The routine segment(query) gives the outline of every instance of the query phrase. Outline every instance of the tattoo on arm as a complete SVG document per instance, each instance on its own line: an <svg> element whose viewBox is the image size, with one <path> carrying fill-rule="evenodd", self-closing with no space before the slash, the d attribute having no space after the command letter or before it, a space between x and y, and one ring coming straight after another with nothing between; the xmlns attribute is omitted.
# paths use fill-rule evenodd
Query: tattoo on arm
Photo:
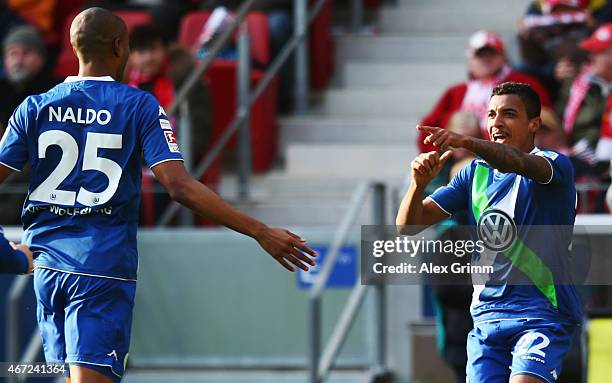
<svg viewBox="0 0 612 383"><path fill-rule="evenodd" d="M480 139L473 138L466 141L465 148L471 151L482 158L489 164L500 171L506 173L513 172L532 179L538 182L545 183L549 181L552 175L552 170L551 166L545 158L538 156L525 153L518 149L509 145L501 144Z"/></svg>

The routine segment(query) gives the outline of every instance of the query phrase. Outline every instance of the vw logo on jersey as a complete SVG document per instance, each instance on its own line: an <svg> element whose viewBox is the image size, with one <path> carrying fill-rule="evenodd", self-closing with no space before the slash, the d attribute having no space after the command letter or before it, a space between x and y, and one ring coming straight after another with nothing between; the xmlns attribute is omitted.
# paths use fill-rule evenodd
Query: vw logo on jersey
<svg viewBox="0 0 612 383"><path fill-rule="evenodd" d="M497 209L490 209L483 213L478 222L478 236L486 248L493 251L498 252L504 251L511 247L517 236L517 230L514 220L504 211Z"/></svg>

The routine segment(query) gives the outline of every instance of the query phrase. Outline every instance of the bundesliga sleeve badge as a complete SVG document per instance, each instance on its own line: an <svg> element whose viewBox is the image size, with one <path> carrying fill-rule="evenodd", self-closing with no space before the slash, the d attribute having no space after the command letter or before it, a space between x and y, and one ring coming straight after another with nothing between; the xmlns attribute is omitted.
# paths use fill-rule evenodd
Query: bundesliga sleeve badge
<svg viewBox="0 0 612 383"><path fill-rule="evenodd" d="M159 121L169 148L170 152L176 153L180 152L178 143L175 137L174 131L172 129L171 125L169 121L164 119L160 119Z"/></svg>

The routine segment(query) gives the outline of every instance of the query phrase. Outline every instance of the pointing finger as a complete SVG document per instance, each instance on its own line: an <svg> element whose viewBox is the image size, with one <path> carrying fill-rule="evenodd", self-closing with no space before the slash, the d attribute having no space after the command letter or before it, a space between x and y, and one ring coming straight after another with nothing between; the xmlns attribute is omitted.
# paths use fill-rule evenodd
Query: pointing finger
<svg viewBox="0 0 612 383"><path fill-rule="evenodd" d="M417 130L427 133L429 133L431 134L441 129L438 127L434 127L422 125L417 125Z"/></svg>

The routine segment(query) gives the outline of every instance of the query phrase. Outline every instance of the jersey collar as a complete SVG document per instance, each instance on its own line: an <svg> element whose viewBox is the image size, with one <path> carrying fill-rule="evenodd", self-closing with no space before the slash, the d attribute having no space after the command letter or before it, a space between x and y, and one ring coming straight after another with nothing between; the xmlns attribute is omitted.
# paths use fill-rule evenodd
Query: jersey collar
<svg viewBox="0 0 612 383"><path fill-rule="evenodd" d="M94 76L68 76L65 80L64 82L67 83L81 81L87 80L100 81L116 81L110 76L98 76L100 77Z"/></svg>

